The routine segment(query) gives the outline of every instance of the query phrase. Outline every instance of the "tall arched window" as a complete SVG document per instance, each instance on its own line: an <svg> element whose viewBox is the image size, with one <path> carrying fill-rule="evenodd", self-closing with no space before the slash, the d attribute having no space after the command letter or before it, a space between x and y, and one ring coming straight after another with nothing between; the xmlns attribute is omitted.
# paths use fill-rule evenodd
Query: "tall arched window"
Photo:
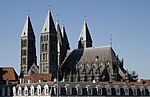
<svg viewBox="0 0 150 97"><path fill-rule="evenodd" d="M46 84L44 87L44 94L47 95L49 94L49 86Z"/></svg>
<svg viewBox="0 0 150 97"><path fill-rule="evenodd" d="M7 96L10 96L10 87L7 87Z"/></svg>
<svg viewBox="0 0 150 97"><path fill-rule="evenodd" d="M5 87L2 87L2 96L5 96Z"/></svg>

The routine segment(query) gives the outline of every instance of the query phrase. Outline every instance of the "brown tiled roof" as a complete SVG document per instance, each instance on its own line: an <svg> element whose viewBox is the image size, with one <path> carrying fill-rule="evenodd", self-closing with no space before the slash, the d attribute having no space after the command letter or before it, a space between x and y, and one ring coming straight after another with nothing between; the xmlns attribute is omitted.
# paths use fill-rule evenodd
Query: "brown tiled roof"
<svg viewBox="0 0 150 97"><path fill-rule="evenodd" d="M112 84L126 84L126 82L119 81L121 82L117 81L113 81L115 82L112 82Z"/></svg>
<svg viewBox="0 0 150 97"><path fill-rule="evenodd" d="M16 72L13 67L2 67L2 74L3 80L16 81L18 80L18 76Z"/></svg>
<svg viewBox="0 0 150 97"><path fill-rule="evenodd" d="M34 83L39 81L40 80L47 81L45 82L50 81L52 81L53 80L51 74L33 74L32 76L28 75L30 76L24 76L24 80L26 84L28 81L28 80L32 80L33 83L34 81Z"/></svg>

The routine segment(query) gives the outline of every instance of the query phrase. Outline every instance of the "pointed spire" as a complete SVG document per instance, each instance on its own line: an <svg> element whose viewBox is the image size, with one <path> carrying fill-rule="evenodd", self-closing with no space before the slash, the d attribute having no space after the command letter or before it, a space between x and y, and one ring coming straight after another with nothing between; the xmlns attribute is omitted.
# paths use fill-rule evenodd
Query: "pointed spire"
<svg viewBox="0 0 150 97"><path fill-rule="evenodd" d="M61 45L62 45L62 35L59 24L59 21L57 19L56 24L56 30L58 39Z"/></svg>
<svg viewBox="0 0 150 97"><path fill-rule="evenodd" d="M66 32L64 24L62 26L62 34L63 44L65 44L67 48L68 49L70 49L69 44L68 38ZM67 47L67 46L68 46L69 47Z"/></svg>
<svg viewBox="0 0 150 97"><path fill-rule="evenodd" d="M53 30L55 30L55 28L53 20L50 9L48 10L48 14L45 21L43 28L41 33L46 33L47 32L53 33L57 32Z"/></svg>
<svg viewBox="0 0 150 97"><path fill-rule="evenodd" d="M92 46L92 39L88 28L86 20L84 20L84 22L81 32L78 42L79 42L78 47L79 48L93 47ZM81 45L82 45L82 46L81 47Z"/></svg>
<svg viewBox="0 0 150 97"><path fill-rule="evenodd" d="M26 21L22 32L21 34L21 38L22 37L28 36L35 37L34 33L30 19L29 15L27 15Z"/></svg>

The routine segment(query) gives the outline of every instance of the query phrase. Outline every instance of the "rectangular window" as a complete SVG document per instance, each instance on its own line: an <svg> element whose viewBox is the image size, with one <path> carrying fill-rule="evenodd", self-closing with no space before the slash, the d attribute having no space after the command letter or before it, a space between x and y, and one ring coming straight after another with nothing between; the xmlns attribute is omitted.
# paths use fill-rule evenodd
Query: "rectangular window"
<svg viewBox="0 0 150 97"><path fill-rule="evenodd" d="M102 95L102 88L97 88L97 95Z"/></svg>
<svg viewBox="0 0 150 97"><path fill-rule="evenodd" d="M77 93L77 95L82 95L82 89L83 88L79 87L77 89L76 87Z"/></svg>
<svg viewBox="0 0 150 97"><path fill-rule="evenodd" d="M54 93L55 95L60 95L60 89L58 88L58 90L57 90L57 86L54 88ZM57 92L57 91L59 91ZM57 94L58 93L58 94Z"/></svg>
<svg viewBox="0 0 150 97"><path fill-rule="evenodd" d="M66 87L66 95L71 95L72 94L71 91L72 93L71 87L67 86L69 87Z"/></svg>
<svg viewBox="0 0 150 97"><path fill-rule="evenodd" d="M125 95L129 95L129 90L130 89L126 88L123 90L125 91Z"/></svg>
<svg viewBox="0 0 150 97"><path fill-rule="evenodd" d="M26 49L22 49L22 55L26 55Z"/></svg>
<svg viewBox="0 0 150 97"><path fill-rule="evenodd" d="M111 95L111 88L108 88L107 91L107 95Z"/></svg>
<svg viewBox="0 0 150 97"><path fill-rule="evenodd" d="M141 89L141 95L144 96L145 94L145 89Z"/></svg>
<svg viewBox="0 0 150 97"><path fill-rule="evenodd" d="M120 88L116 88L116 95L120 95Z"/></svg>
<svg viewBox="0 0 150 97"><path fill-rule="evenodd" d="M133 89L133 95L137 95L137 89Z"/></svg>
<svg viewBox="0 0 150 97"><path fill-rule="evenodd" d="M26 64L26 58L22 58L22 64Z"/></svg>
<svg viewBox="0 0 150 97"><path fill-rule="evenodd" d="M87 95L92 95L92 88L87 88Z"/></svg>

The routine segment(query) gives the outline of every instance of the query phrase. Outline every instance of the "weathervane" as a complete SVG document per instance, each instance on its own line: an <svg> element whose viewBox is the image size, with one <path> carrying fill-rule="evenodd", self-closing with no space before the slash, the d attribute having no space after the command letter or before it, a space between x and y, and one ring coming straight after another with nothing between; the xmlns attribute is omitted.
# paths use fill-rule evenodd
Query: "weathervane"
<svg viewBox="0 0 150 97"><path fill-rule="evenodd" d="M30 12L29 8L27 11L28 17L30 13Z"/></svg>
<svg viewBox="0 0 150 97"><path fill-rule="evenodd" d="M57 18L57 22L59 19L59 14L56 14Z"/></svg>
<svg viewBox="0 0 150 97"><path fill-rule="evenodd" d="M110 35L110 44L112 47L112 35Z"/></svg>
<svg viewBox="0 0 150 97"><path fill-rule="evenodd" d="M86 16L84 16L84 20L86 23Z"/></svg>
<svg viewBox="0 0 150 97"><path fill-rule="evenodd" d="M49 12L52 6L50 5L48 5L48 8Z"/></svg>

